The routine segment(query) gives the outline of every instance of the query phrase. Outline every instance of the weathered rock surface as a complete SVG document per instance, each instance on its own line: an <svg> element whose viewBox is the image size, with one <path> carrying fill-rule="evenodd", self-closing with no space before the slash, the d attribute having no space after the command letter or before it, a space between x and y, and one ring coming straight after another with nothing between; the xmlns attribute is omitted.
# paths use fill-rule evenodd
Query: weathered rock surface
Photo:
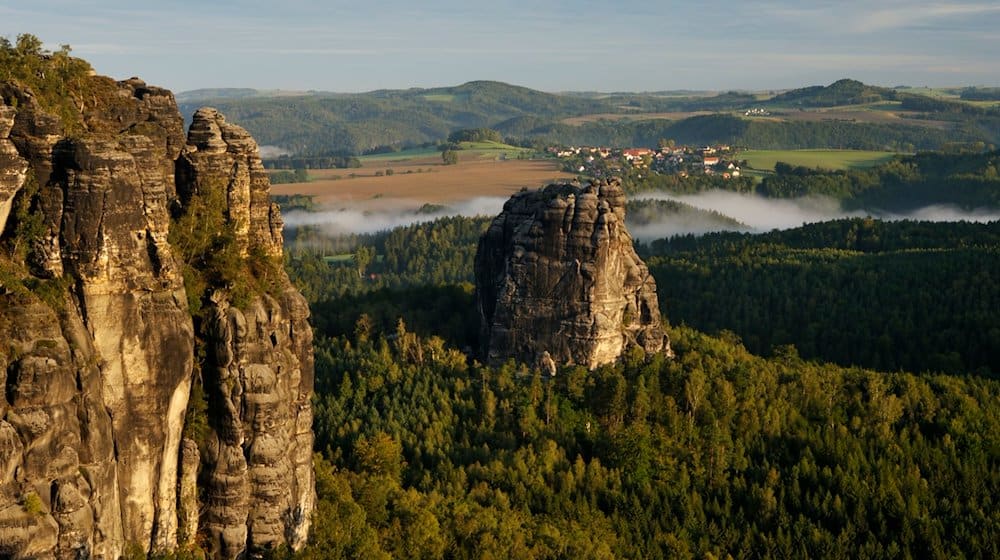
<svg viewBox="0 0 1000 560"><path fill-rule="evenodd" d="M312 353L307 305L282 273L276 280L278 297L255 293L244 310L232 306L221 286L208 322L193 323L178 253L169 243L170 205L183 206L183 194L210 188L227 189L227 209L242 255L257 250L275 259L281 256L281 223L252 137L207 110L187 138L172 93L132 79L120 83L94 76L92 96L79 108L83 129L68 134L60 120L41 109L30 91L12 83L0 83L0 221L5 249L29 245L24 286L48 286L44 302L14 285L9 272L0 286L0 370L6 390L0 401L0 558L117 558L131 545L146 550L168 550L198 540L211 542L214 556L228 558L283 543L303 545L313 504L311 411ZM196 365L196 334L209 350L202 374L209 400L209 435L201 450L181 437ZM18 239L12 211L19 196L29 202L42 230L30 239Z"/></svg>
<svg viewBox="0 0 1000 560"><path fill-rule="evenodd" d="M254 298L245 310L234 307L224 291L217 292L211 301L210 320L202 331L209 351L203 374L213 416L213 430L202 456L206 491L203 525L211 551L224 558L234 558L249 545L253 550L287 543L297 548L305 544L314 502L312 466L312 338L306 301L284 278L284 286L277 298L264 293ZM269 181L260 160L257 145L242 128L229 124L212 108L195 112L188 141L179 160L180 187L196 192L206 189L225 189L229 219L235 234L235 241L244 257L251 252L280 257L282 244L278 207L269 203Z"/></svg>
<svg viewBox="0 0 1000 560"><path fill-rule="evenodd" d="M524 191L513 196L480 240L475 263L477 298L481 319L482 353L489 362L496 363L513 358L554 372L556 364L576 364L592 368L614 361L631 346L641 346L647 353L670 349L661 325L654 280L632 247L632 239L625 227L625 194L616 180L583 186L576 184L553 184L537 191Z"/></svg>
<svg viewBox="0 0 1000 560"><path fill-rule="evenodd" d="M251 246L255 246L268 255L275 256L282 254L281 221L279 207L271 202L269 196L270 183L260 158L257 144L245 129L225 122L225 118L214 109L202 108L193 115L188 140L178 165L180 195L184 199L192 191L196 192L208 188L225 188L229 221L234 225L235 240L242 255L246 255Z"/></svg>
<svg viewBox="0 0 1000 560"><path fill-rule="evenodd" d="M14 194L22 187L26 179L28 164L20 155L13 143L9 140L9 135L14 123L15 110L5 104L0 104L0 233L4 230L8 216L12 208Z"/></svg>

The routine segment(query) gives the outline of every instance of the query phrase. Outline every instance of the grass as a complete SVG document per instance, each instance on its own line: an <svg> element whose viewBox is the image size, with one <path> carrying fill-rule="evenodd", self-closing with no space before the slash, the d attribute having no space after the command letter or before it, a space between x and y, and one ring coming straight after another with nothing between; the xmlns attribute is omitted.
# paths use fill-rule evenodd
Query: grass
<svg viewBox="0 0 1000 560"><path fill-rule="evenodd" d="M955 88L940 88L918 87L907 87L905 88L896 88L895 91L902 93L908 93L938 98L948 98L957 99L958 96L951 91Z"/></svg>
<svg viewBox="0 0 1000 560"><path fill-rule="evenodd" d="M368 166L369 163L391 161L400 161L421 158L425 158L437 155L438 157L441 151L436 148L432 147L430 148L414 148L395 152L360 156L358 159L361 161L363 166Z"/></svg>
<svg viewBox="0 0 1000 560"><path fill-rule="evenodd" d="M1000 101L996 100L970 100L956 99L957 101L978 107L989 109L997 107L1000 107Z"/></svg>
<svg viewBox="0 0 1000 560"><path fill-rule="evenodd" d="M746 159L750 167L759 170L773 170L778 161L812 168L816 167L835 170L868 168L891 160L897 154L892 152L850 150L748 150L739 154L739 159Z"/></svg>
<svg viewBox="0 0 1000 560"><path fill-rule="evenodd" d="M488 141L484 142L462 142L461 145L463 153L477 154L480 158L487 157L496 157L504 153L508 157L516 157L520 154L534 152L529 148L524 148L497 142Z"/></svg>
<svg viewBox="0 0 1000 560"><path fill-rule="evenodd" d="M427 94L422 97L427 101L448 103L453 102L456 96L453 94Z"/></svg>
<svg viewBox="0 0 1000 560"><path fill-rule="evenodd" d="M505 152L512 159L522 153L533 151L529 149L496 142L461 142L460 158L464 159L471 156L483 158L494 158ZM359 159L364 167L370 167L374 163L399 161L440 156L440 151L435 147L429 148L417 148L404 150L397 152L360 156Z"/></svg>

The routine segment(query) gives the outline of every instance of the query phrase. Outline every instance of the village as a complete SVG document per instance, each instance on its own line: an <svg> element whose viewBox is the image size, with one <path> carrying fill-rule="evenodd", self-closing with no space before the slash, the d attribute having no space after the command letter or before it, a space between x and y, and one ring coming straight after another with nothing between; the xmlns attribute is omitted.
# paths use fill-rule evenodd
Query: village
<svg viewBox="0 0 1000 560"><path fill-rule="evenodd" d="M695 175L716 175L724 179L741 177L741 163L736 158L736 151L732 146L722 145L695 147L674 145L672 141L661 141L659 148L617 148L578 146L554 146L547 148L548 152L558 158L565 160L564 170L600 178L617 175L627 170L647 170L652 173L661 174L672 174L684 177Z"/></svg>

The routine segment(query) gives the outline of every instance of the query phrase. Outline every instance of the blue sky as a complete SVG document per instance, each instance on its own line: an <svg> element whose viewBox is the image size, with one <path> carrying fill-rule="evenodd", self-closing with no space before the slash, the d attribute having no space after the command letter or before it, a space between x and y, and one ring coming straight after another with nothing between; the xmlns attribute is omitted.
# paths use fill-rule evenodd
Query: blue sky
<svg viewBox="0 0 1000 560"><path fill-rule="evenodd" d="M12 39L20 32L34 33L53 49L66 42L101 73L122 79L133 75L177 91L206 87L250 87L266 89L350 91L453 85L476 79L498 80L543 90L649 91L675 89L778 89L830 83L844 76L879 85L1000 85L1000 2L974 0L963 2L894 1L796 2L612 2L549 0L438 1L426 3L408 1L224 0L168 0L160 2L63 0L6 0L0 7L0 34Z"/></svg>

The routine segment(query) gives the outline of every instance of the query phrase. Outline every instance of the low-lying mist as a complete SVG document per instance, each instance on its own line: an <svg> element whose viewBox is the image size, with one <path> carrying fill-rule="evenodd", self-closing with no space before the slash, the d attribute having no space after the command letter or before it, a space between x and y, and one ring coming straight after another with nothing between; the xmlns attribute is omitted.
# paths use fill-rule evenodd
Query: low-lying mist
<svg viewBox="0 0 1000 560"><path fill-rule="evenodd" d="M316 226L322 228L323 232L329 235L356 234L371 234L417 223L426 222L449 216L494 216L499 214L508 197L477 197L468 200L451 203L447 206L427 205L417 208L402 202L394 207L390 205L378 210L360 210L347 207L315 211L291 211L284 215L284 220L287 227L293 228L307 226Z"/></svg>
<svg viewBox="0 0 1000 560"><path fill-rule="evenodd" d="M271 159L286 155L291 155L290 151L282 147L270 145L259 145L259 152L262 159Z"/></svg>
<svg viewBox="0 0 1000 560"><path fill-rule="evenodd" d="M744 194L727 191L707 191L699 194L681 195L662 192L650 192L633 195L632 200L667 200L676 201L708 212L702 213L681 212L664 214L659 220L646 218L643 224L630 223L629 228L634 238L643 241L686 234L698 235L718 231L739 231L758 232L799 227L805 224L851 217L873 217L888 220L959 221L986 222L1000 220L1000 211L989 209L966 211L953 206L933 205L905 213L869 211L844 211L836 199L818 196L812 196L793 199L768 199L755 194ZM290 211L284 217L287 227L319 226L326 235L370 234L449 216L496 216L502 209L507 197L477 197L443 206L428 205L418 209L403 202L396 206L386 206L378 210L361 210L348 207L315 211ZM711 216L710 211L723 216ZM724 217L735 219L736 224Z"/></svg>
<svg viewBox="0 0 1000 560"><path fill-rule="evenodd" d="M647 240L689 233L698 235L714 231L738 231L761 232L776 229L791 229L805 224L854 217L871 217L887 220L954 221L988 222L1000 220L1000 211L989 209L966 211L954 206L942 205L929 206L903 213L868 210L845 211L838 200L829 197L811 196L792 199L773 199L754 194L746 194L716 190L690 195L679 195L662 192L637 194L634 199L672 200L703 210L716 212L734 219L746 227L735 227L716 220L686 220L679 223L670 216L664 216L662 222L651 222L632 232L636 239Z"/></svg>

